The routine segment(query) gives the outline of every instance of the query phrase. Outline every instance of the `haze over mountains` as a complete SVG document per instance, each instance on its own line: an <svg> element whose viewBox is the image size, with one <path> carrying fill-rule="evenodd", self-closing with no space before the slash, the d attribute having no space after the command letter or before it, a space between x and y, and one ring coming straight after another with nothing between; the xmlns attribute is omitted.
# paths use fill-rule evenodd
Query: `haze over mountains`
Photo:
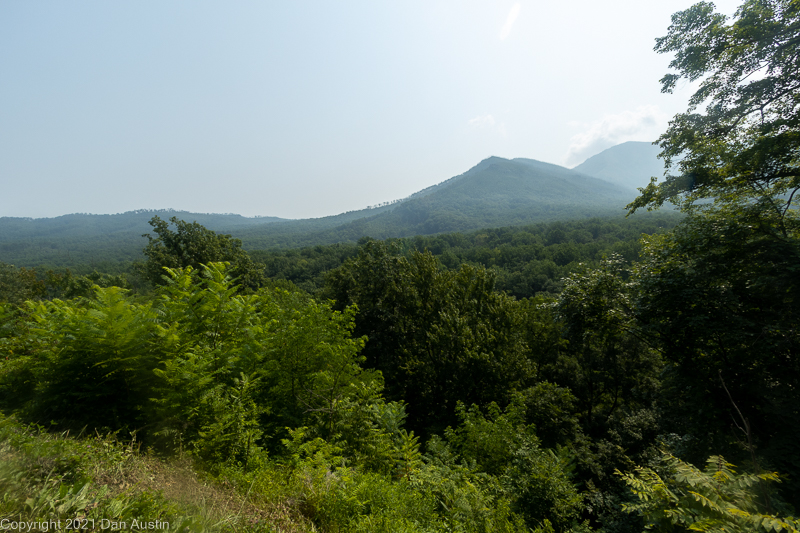
<svg viewBox="0 0 800 533"><path fill-rule="evenodd" d="M656 156L659 150L648 143L629 142L610 148L572 169L524 158L508 159L489 157L464 173L390 204L318 219L288 220L271 217L248 218L237 215L200 214L177 211L142 210L114 215L75 214L52 218L33 219L0 217L0 261L21 266L58 266L138 259L146 242L140 235L151 232L148 222L155 214L166 220L173 216L189 221L196 221L210 229L241 238L246 249L285 248L357 240L364 236L378 238L401 237L548 221L624 214L624 206L638 194L635 188L646 186L651 176L663 175L663 166Z"/></svg>
<svg viewBox="0 0 800 533"><path fill-rule="evenodd" d="M590 158L572 169L573 171L602 179L621 186L636 189L646 186L649 182L649 177L655 176L661 178L664 172L663 160L658 160L657 156L661 149L656 145L643 142L627 142L608 149ZM643 181L642 176L648 177Z"/></svg>

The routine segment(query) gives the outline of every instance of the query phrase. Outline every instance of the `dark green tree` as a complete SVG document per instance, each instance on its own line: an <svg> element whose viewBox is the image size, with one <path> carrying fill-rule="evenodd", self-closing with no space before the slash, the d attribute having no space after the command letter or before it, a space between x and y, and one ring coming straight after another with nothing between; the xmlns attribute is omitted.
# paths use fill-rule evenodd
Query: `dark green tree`
<svg viewBox="0 0 800 533"><path fill-rule="evenodd" d="M448 429L447 436L449 443L467 462L476 464L479 470L497 478L512 503L512 510L523 516L528 524L542 524L546 519L554 526L556 531L572 531L571 525L580 531L579 517L583 506L583 499L569 479L567 460L550 451L543 449L535 433L535 427L524 423L524 407L514 401L503 413L496 404L488 404L485 415L476 405L468 409L461 403L457 408L460 424L454 429Z"/></svg>
<svg viewBox="0 0 800 533"><path fill-rule="evenodd" d="M173 217L167 222L154 215L150 222L156 236L149 234L142 235L149 240L143 251L148 259L141 268L142 275L155 285L162 285L166 282L164 267L173 268L183 268L191 266L194 270L202 270L204 265L214 262L226 262L230 264L229 272L236 280L243 291L254 291L265 283L264 265L253 262L249 255L242 248L241 240L222 234L217 234L196 222L189 223ZM175 225L175 230L170 229L170 224Z"/></svg>
<svg viewBox="0 0 800 533"><path fill-rule="evenodd" d="M37 279L36 273L34 269L18 268L0 261L0 303L5 302L15 305L19 305L28 300L38 298L44 296L46 291L45 283Z"/></svg>
<svg viewBox="0 0 800 533"><path fill-rule="evenodd" d="M671 92L680 80L701 81L685 113L677 114L659 140L663 157L672 172L660 184L654 180L628 208L656 208L671 200L689 215L672 233L647 240L635 277L638 294L633 308L647 337L658 346L668 363L662 403L666 428L689 438L689 459L697 462L717 452L748 461L756 473L763 462L790 475L783 493L800 506L797 463L800 420L800 369L798 264L800 260L800 220L796 203L800 180L800 76L800 4L795 0L746 0L731 19L715 12L714 5L704 1L674 15L667 35L657 40L656 52L673 53L672 72L661 79L663 92Z"/></svg>
<svg viewBox="0 0 800 533"><path fill-rule="evenodd" d="M95 298L95 287L107 288L116 286L127 290L132 288L125 273L114 275L102 273L95 270L89 274L81 276L75 275L68 269L61 272L47 271L45 275L45 284L48 292L47 297L52 298L70 299L77 298Z"/></svg>
<svg viewBox="0 0 800 533"><path fill-rule="evenodd" d="M750 213L756 205L736 213L716 212L690 218L670 234L647 239L642 261L635 269L638 293L636 311L644 333L657 344L670 364L663 403L671 431L693 435L693 459L698 461L716 450L732 457L738 453L750 460L750 454L741 447L749 437L735 428L731 434L732 421L742 426L737 409L750 421L749 436L759 455L784 473L797 473L796 461L800 454L800 395L800 336L800 238L784 237L775 220L766 213Z"/></svg>
<svg viewBox="0 0 800 533"><path fill-rule="evenodd" d="M658 376L661 366L661 357L642 340L632 309L631 288L623 279L623 267L621 258L613 256L596 269L588 269L574 274L564 281L564 288L556 303L555 311L562 327L562 333L567 343L554 365L549 370L556 382L569 387L578 400L583 427L592 438L602 438L613 421L624 413L650 407L658 389Z"/></svg>
<svg viewBox="0 0 800 533"><path fill-rule="evenodd" d="M615 524L611 531L635 531L637 526L630 518L619 515L620 503L627 493L612 473L615 468L626 469L634 462L646 460L654 441L661 431L656 401L660 390L661 356L643 339L634 312L633 289L626 279L621 257L613 256L595 269L584 268L564 280L564 288L555 303L554 312L562 337L555 359L545 359L539 373L541 377L568 389L574 397L574 402L565 394L553 395L558 391L544 389L527 391L528 419L534 420L542 415L530 417L530 404L544 403L543 408L560 408L561 420L547 421L544 430L560 429L557 442L566 437L573 441L567 443L575 454L577 475L589 489L586 515L597 525ZM566 424L574 412L580 427L580 433Z"/></svg>
<svg viewBox="0 0 800 533"><path fill-rule="evenodd" d="M659 140L665 162L679 172L669 175L661 184L651 183L630 207L658 206L669 200L688 207L703 199L711 198L724 202L744 197L766 203L781 222L788 213L800 184L799 156L800 148L800 80L797 73L800 69L800 3L794 0L747 0L738 9L732 20L716 12L712 3L702 2L674 15L667 35L657 40L655 50L660 53L675 53L670 67L677 70L662 77L662 92L671 93L680 80L701 81L699 88L691 98L686 112L676 115ZM697 111L704 103L706 107L704 114Z"/></svg>
<svg viewBox="0 0 800 533"><path fill-rule="evenodd" d="M368 338L364 351L367 366L381 370L384 374L388 399L408 402L409 426L418 431L440 431L455 421L455 405L460 401L484 405L493 400L506 405L514 388L522 387L531 374L531 366L525 355L525 343L521 325L523 316L517 301L494 290L494 275L484 269L465 266L453 271L443 269L432 254L415 252L406 258L382 242L370 241L363 246L357 258L349 260L328 277L328 293L342 306L356 304L359 310L354 334Z"/></svg>

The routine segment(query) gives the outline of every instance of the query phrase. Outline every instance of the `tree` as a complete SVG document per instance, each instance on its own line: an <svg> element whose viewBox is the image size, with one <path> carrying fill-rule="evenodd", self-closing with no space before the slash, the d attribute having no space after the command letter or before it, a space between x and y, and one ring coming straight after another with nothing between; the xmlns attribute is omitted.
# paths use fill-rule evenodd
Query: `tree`
<svg viewBox="0 0 800 533"><path fill-rule="evenodd" d="M32 400L25 408L34 419L56 421L68 427L81 427L85 425L112 430L123 428L139 429L145 422L144 407L150 398L154 379L153 369L164 355L154 313L150 304L135 303L125 290L117 287L103 288L96 287L94 299L59 300L28 302L26 310L28 317L25 333L28 354L13 354L10 363L20 371L24 366L32 372L28 386Z"/></svg>
<svg viewBox="0 0 800 533"><path fill-rule="evenodd" d="M794 478L797 473L796 459L800 453L800 410L797 391L800 386L800 339L797 334L800 324L800 239L782 238L774 225L765 224L765 215L757 216L744 211L735 217L728 213L712 212L690 217L672 233L646 239L642 260L636 267L636 313L644 333L671 364L665 383L663 401L670 431L692 435L693 459L700 460L712 452L741 453L741 444L730 438L731 416L738 417L720 377L724 380L739 409L752 423L752 437L761 457L791 476L784 486L798 494Z"/></svg>
<svg viewBox="0 0 800 533"><path fill-rule="evenodd" d="M0 262L0 302L6 302L16 305L21 305L24 301L44 296L46 292L46 288L44 283L37 279L35 270L22 267L18 269L11 265Z"/></svg>
<svg viewBox="0 0 800 533"><path fill-rule="evenodd" d="M485 414L475 405L468 409L462 404L458 403L457 410L460 423L455 429L449 428L446 433L448 442L468 464L475 464L479 470L492 476L496 476L512 503L512 510L524 517L528 524L541 524L547 519L560 531L568 531L569 525L578 526L578 518L583 505L583 498L569 480L566 457L560 457L551 450L543 450L535 432L536 427L524 423L524 407L515 401L504 412L494 403L488 405Z"/></svg>
<svg viewBox="0 0 800 533"><path fill-rule="evenodd" d="M196 222L188 223L175 217L171 218L169 223L155 216L149 221L157 237L146 234L142 235L149 240L143 251L148 259L141 269L143 276L155 285L163 285L166 280L164 267L173 268L185 268L190 266L196 270L202 270L204 265L214 262L230 262L229 273L234 277L242 290L252 291L265 284L264 265L252 261L247 252L243 250L241 241L224 234L219 235ZM170 223L176 227L175 231L170 229Z"/></svg>
<svg viewBox="0 0 800 533"><path fill-rule="evenodd" d="M362 372L360 365L363 340L351 338L355 309L334 312L327 303L317 302L304 293L265 289L249 295L238 294L224 263L210 263L198 278L190 268L169 270L167 283L158 289L159 298L155 307L159 317L160 335L172 343L171 356L163 359L156 372L160 379L154 419L158 421L160 435L176 436L191 444L206 457L234 457L237 453L245 457L257 434L263 434L262 444L277 445L274 435L285 432L286 427L313 426L326 438L330 438L344 401L364 386L380 379L374 373Z"/></svg>
<svg viewBox="0 0 800 533"><path fill-rule="evenodd" d="M355 303L359 308L354 335L368 337L364 352L367 366L380 370L385 377L388 399L408 402L409 426L417 431L439 431L456 422L455 408L458 401L484 405L492 401L507 405L513 388L524 386L531 373L530 363L525 356L521 307L512 298L494 291L494 275L485 269L465 266L453 271L442 269L433 254L414 252L407 258L382 242L370 241L363 246L357 258L349 260L328 276L328 291L341 307Z"/></svg>
<svg viewBox="0 0 800 533"><path fill-rule="evenodd" d="M671 93L682 78L689 81L702 80L699 88L691 98L687 112L676 115L659 141L663 157L669 168L677 167L679 174L667 176L663 183L656 184L655 179L629 207L633 211L641 207L658 207L668 200L690 209L700 199L713 198L724 203L744 198L766 204L782 224L800 187L800 77L800 3L795 0L747 0L737 11L732 20L714 11L713 3L702 2L674 15L667 35L657 40L655 50L660 53L676 53L669 67L678 70L661 78L662 92ZM704 114L695 111L704 102L706 106Z"/></svg>
<svg viewBox="0 0 800 533"><path fill-rule="evenodd" d="M602 438L615 418L650 406L658 389L658 376L661 365L660 357L641 339L632 309L630 284L623 281L622 259L618 256L612 256L595 269L585 269L572 275L564 280L564 288L556 303L555 311L567 343L554 367L550 370L559 384L569 386L578 401L583 425L587 433L594 438Z"/></svg>
<svg viewBox="0 0 800 533"><path fill-rule="evenodd" d="M672 233L647 240L634 279L638 292L633 307L643 330L668 361L663 399L667 429L691 438L692 459L696 461L713 453L744 454L745 447L728 428L736 410L753 423L746 424L752 459L777 466L790 476L784 493L798 505L798 443L800 366L797 333L800 322L797 274L800 255L800 219L795 201L800 184L800 4L797 0L745 0L731 20L715 11L713 4L704 1L674 15L667 35L657 40L656 52L676 54L670 66L677 71L662 77L662 92L672 92L680 80L701 81L685 113L677 114L659 140L668 169L680 171L657 184L655 179L628 208L657 208L667 200L679 205L688 216Z"/></svg>

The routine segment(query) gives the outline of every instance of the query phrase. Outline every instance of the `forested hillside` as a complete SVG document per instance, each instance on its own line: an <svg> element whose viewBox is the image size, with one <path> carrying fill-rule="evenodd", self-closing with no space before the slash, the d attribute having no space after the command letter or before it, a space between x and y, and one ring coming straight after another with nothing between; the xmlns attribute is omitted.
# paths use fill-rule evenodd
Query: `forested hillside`
<svg viewBox="0 0 800 533"><path fill-rule="evenodd" d="M297 223L287 223L243 230L237 234L249 249L298 247L339 242L355 242L364 235L380 239L472 230L485 227L523 224L544 221L619 215L624 212L623 208L635 195L634 190L626 190L599 179L576 173L559 166L526 159L508 160L492 156L463 174L393 205L384 212L334 227L319 229L312 220L302 226Z"/></svg>
<svg viewBox="0 0 800 533"><path fill-rule="evenodd" d="M233 231L251 225L262 225L283 220L275 217L259 217L249 218L232 214L208 214L169 210L143 210L113 215L72 214L53 218L36 219L0 217L0 260L7 263L30 267L45 265L56 267L71 267L87 265L106 271L117 272L128 263L142 258L141 251L146 240L141 236L153 230L148 222L155 216L173 217L195 221L215 231Z"/></svg>
<svg viewBox="0 0 800 533"><path fill-rule="evenodd" d="M609 250L630 244L624 223L597 220L575 225L555 224L385 242L368 240L338 259L323 277L322 302L291 286L255 289L237 285L227 273L250 264L235 241L192 226L162 227L145 252L155 266L190 249L229 254L230 268L219 262L170 269L151 295L134 297L105 280L85 296L65 301L17 294L25 306L2 305L2 346L8 355L0 374L2 409L26 420L45 420L60 430L90 426L100 432L123 430L156 451L187 450L220 480L254 493L266 516L288 505L296 523L329 530L395 531L399 528L446 530L455 525L468 531L592 531L641 531L640 518L623 512L622 503L636 508L626 483L636 487L651 478L619 478L614 471L632 472L633 465L686 472L702 490L750 502L758 495L736 487L762 483L730 473L730 486L722 486L662 450L696 462L720 452L741 464L750 456L726 430L727 389L747 418L760 421L747 437L759 443L759 459L792 474L792 435L779 421L794 409L789 404L773 414L758 411L761 405L773 405L786 392L762 387L777 368L762 356L763 368L742 381L742 368L727 367L724 380L689 360L663 358L695 349L716 353L715 334L732 339L727 352L760 330L759 349L779 356L797 348L779 332L795 325L798 313L764 288L793 287L792 266L800 256L796 241L765 272L732 254L744 237L758 256L775 245L748 223L732 222L727 243L695 240L704 218L690 218L671 232L662 217L646 219L657 235L644 242L642 261L631 264ZM502 268L546 262L566 244L586 255L588 264L567 263L568 277L534 298L516 298L498 290L496 272L476 265L478 258ZM785 490L769 493L772 507L785 510L796 494L790 477ZM668 250L692 246L693 268L685 271ZM729 265L740 273L730 289L716 282ZM336 257L342 246L311 249L323 258ZM430 252L430 248L456 262L449 269ZM181 233L203 245L185 248L178 238ZM7 479L4 486L11 495L24 488ZM664 258L679 267L668 276L663 269ZM690 329L699 322L708 325L709 336ZM710 477L725 461L711 457ZM725 293L730 304L720 309L714 304ZM785 365L779 365L786 386L792 386ZM601 262L591 255L602 250L609 256ZM704 306L689 305L698 293ZM749 287L745 279L767 282ZM698 393L680 395L688 387Z"/></svg>
<svg viewBox="0 0 800 533"><path fill-rule="evenodd" d="M403 238L359 238L358 243L271 250L248 254L241 240L177 218L152 217L134 290L126 277L97 272L87 276L0 264L0 518L22 521L86 520L84 529L141 530L129 523L142 518L178 531L221 531L634 533L656 532L799 533L800 500L800 303L799 116L800 4L786 0L747 1L730 21L705 2L674 15L667 35L657 41L656 51L676 54L662 85L667 94L682 80L700 82L686 112L676 115L659 141L669 171L662 181L650 183L629 205L627 219L596 218ZM366 221L400 220L409 231L437 222L435 234L477 206L480 195L529 222L513 196L544 206L572 191L590 191L607 204L620 190L581 174L531 161L488 159L464 175ZM201 477L209 490L191 499L176 493L175 486L199 487ZM674 204L682 213L644 214Z"/></svg>
<svg viewBox="0 0 800 533"><path fill-rule="evenodd" d="M273 217L250 218L239 216L144 210L116 215L67 215L51 219L0 218L0 260L19 266L75 267L86 264L107 271L120 271L126 262L141 259L142 235L151 231L147 223L156 214L166 219L173 216L242 239L245 249L288 248L345 242L354 243L364 236L382 239L478 229L486 227L525 224L532 222L621 215L625 204L634 198L635 191L557 166L526 159L509 160L493 157L482 162L465 173L418 192L403 200L334 216L307 220L284 220ZM630 171L623 160L615 160L615 164L604 166L604 179L609 175L629 175ZM654 158L649 150L633 158ZM640 178L646 184L650 177L643 174Z"/></svg>
<svg viewBox="0 0 800 533"><path fill-rule="evenodd" d="M543 223L535 225L484 229L466 233L449 233L431 236L420 236L390 240L391 245L401 254L408 255L415 251L432 253L446 268L458 268L462 263L494 270L496 277L496 288L518 298L531 297L541 292L558 293L563 278L585 265L598 265L603 258L616 254L629 263L638 261L641 250L640 236L667 231L681 220L680 214L666 213L641 213L629 218L600 218L578 221ZM345 260L357 256L359 245L342 243L334 245L318 246L287 250L256 250L249 253L254 260L265 265L265 275L276 280L285 279L314 295L323 289L327 273L343 264Z"/></svg>

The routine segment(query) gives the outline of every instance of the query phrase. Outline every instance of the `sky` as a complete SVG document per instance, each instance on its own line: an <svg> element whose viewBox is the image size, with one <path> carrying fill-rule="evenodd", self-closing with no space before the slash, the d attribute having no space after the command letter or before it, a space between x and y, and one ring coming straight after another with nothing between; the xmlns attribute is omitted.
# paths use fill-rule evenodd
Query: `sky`
<svg viewBox="0 0 800 533"><path fill-rule="evenodd" d="M672 95L660 93L659 79L668 72L669 56L654 53L655 38L666 34L671 14L689 7L692 1L584 0L557 2L500 0L308 1L304 2L171 0L124 2L0 1L0 217L51 217L71 213L118 213L138 209L176 209L197 212L304 218L327 216L395 200L462 173L489 156L524 157L571 167L622 141L655 141L673 115L684 110L693 87L683 84ZM739 2L718 1L718 11L732 15Z"/></svg>

